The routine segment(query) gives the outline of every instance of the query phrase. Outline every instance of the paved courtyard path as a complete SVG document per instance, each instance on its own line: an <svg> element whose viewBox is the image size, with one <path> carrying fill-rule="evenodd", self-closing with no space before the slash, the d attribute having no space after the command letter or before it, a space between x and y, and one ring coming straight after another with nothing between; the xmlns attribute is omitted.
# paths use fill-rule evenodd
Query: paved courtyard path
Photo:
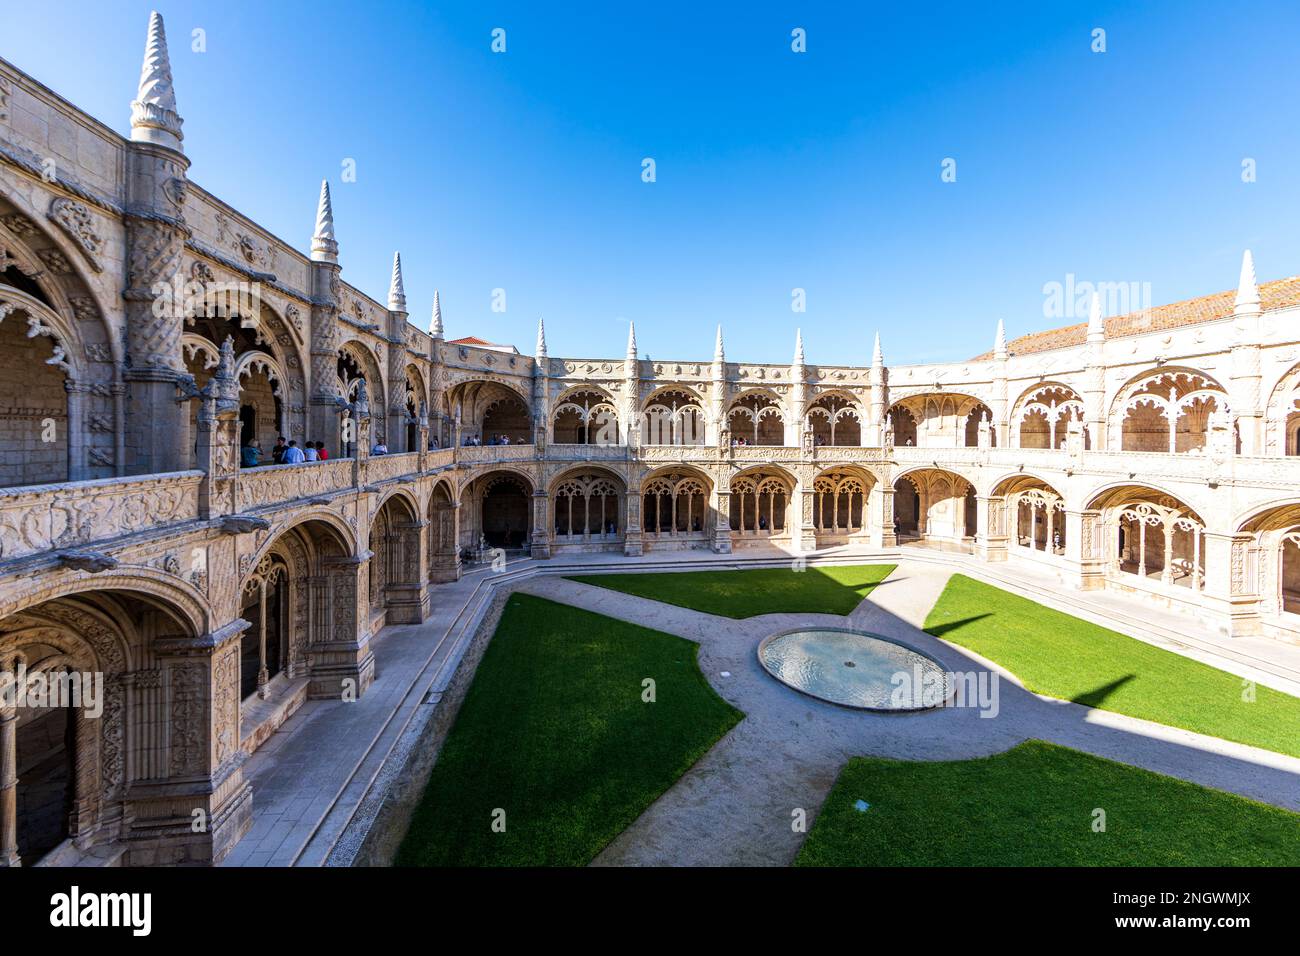
<svg viewBox="0 0 1300 956"><path fill-rule="evenodd" d="M700 667L713 688L748 715L596 858L594 865L786 865L792 861L807 834L792 827L797 811L803 811L810 827L842 766L852 756L882 756L916 760L952 760L999 753L1028 738L1037 738L1300 811L1300 759L1079 705L1040 697L1023 690L1010 675L969 652L924 633L920 628L953 569L905 559L850 615L772 614L741 620L722 618L553 576L537 577L520 585L519 590L688 638L700 644ZM762 638L781 630L818 623L859 628L901 641L936 658L951 671L999 672L999 714L988 719L972 708L946 708L918 714L889 715L850 710L807 697L777 682L757 663L756 648Z"/></svg>

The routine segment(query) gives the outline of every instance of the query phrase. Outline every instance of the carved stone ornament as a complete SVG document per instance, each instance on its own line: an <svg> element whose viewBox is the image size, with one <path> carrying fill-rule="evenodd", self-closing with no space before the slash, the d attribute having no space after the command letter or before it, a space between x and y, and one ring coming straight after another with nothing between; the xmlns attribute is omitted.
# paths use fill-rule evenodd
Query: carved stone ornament
<svg viewBox="0 0 1300 956"><path fill-rule="evenodd" d="M65 232L77 245L94 271L102 272L103 268L99 258L105 244L105 239L97 229L96 218L88 206L67 197L58 197L53 200L49 212L49 218Z"/></svg>

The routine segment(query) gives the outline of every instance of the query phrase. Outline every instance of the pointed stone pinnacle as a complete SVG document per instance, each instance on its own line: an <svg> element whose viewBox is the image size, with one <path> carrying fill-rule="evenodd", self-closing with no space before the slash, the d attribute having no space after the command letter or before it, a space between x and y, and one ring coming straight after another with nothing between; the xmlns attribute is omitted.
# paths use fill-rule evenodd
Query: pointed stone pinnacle
<svg viewBox="0 0 1300 956"><path fill-rule="evenodd" d="M627 347L627 358L635 360L637 353L637 346L635 334L635 327L634 322L629 322L629 331Z"/></svg>
<svg viewBox="0 0 1300 956"><path fill-rule="evenodd" d="M315 261L337 263L338 247L335 236L332 206L328 181L322 180L316 223L311 245L311 259Z"/></svg>
<svg viewBox="0 0 1300 956"><path fill-rule="evenodd" d="M442 339L444 336L444 327L441 313L439 291L435 290L433 302L431 323L429 330L430 336L435 339Z"/></svg>
<svg viewBox="0 0 1300 956"><path fill-rule="evenodd" d="M715 362L721 362L725 360L725 355L722 328L721 324L718 324L716 332L714 359Z"/></svg>
<svg viewBox="0 0 1300 956"><path fill-rule="evenodd" d="M873 367L879 367L883 366L883 354L881 346L880 335L878 331L875 334L875 338L872 359L872 363Z"/></svg>
<svg viewBox="0 0 1300 956"><path fill-rule="evenodd" d="M1238 289L1234 305L1234 312L1238 314L1259 312L1261 302L1251 250L1246 249L1243 256Z"/></svg>
<svg viewBox="0 0 1300 956"><path fill-rule="evenodd" d="M178 113L162 17L155 10L150 16L145 51L137 96L131 105L131 137L133 141L151 143L182 152L182 120Z"/></svg>
<svg viewBox="0 0 1300 956"><path fill-rule="evenodd" d="M547 356L547 348L545 334L544 319L539 318L535 354L539 359Z"/></svg>
<svg viewBox="0 0 1300 956"><path fill-rule="evenodd" d="M805 362L805 356L804 347L801 334L801 329L796 329L796 342L794 360L794 365L803 365Z"/></svg>
<svg viewBox="0 0 1300 956"><path fill-rule="evenodd" d="M1088 341L1099 341L1104 339L1105 329L1102 313L1100 293L1094 292L1090 304L1087 332Z"/></svg>
<svg viewBox="0 0 1300 956"><path fill-rule="evenodd" d="M407 308L401 265L400 253L395 253L388 297L388 306L390 311L401 312L406 312Z"/></svg>
<svg viewBox="0 0 1300 956"><path fill-rule="evenodd" d="M999 319L995 336L995 344L994 348L995 354L1005 356L1007 351L1007 343L1003 319Z"/></svg>

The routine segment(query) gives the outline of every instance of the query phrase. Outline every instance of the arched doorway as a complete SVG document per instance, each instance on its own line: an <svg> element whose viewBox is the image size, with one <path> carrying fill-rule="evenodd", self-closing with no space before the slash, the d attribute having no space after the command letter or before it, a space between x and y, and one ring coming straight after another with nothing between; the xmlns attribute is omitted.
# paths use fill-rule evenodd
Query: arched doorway
<svg viewBox="0 0 1300 956"><path fill-rule="evenodd" d="M907 473L895 482L895 522L900 541L911 539L927 544L941 545L948 549L968 550L977 529L976 501L972 484L961 476L943 469L921 468ZM914 497L909 498L907 484L912 486Z"/></svg>
<svg viewBox="0 0 1300 956"><path fill-rule="evenodd" d="M518 550L527 548L531 542L533 489L530 481L520 474L512 471L493 471L470 482L462 495L462 546L471 551L477 551L484 547Z"/></svg>

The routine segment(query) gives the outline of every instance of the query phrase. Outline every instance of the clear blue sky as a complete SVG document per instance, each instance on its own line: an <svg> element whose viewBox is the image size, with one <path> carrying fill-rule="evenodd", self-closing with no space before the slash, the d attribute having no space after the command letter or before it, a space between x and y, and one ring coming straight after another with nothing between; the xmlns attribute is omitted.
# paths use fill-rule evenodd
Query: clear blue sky
<svg viewBox="0 0 1300 956"><path fill-rule="evenodd" d="M1298 72L1300 5L1290 3L1122 3L928 4L735 3L564 4L277 2L162 2L193 179L305 252L321 177L331 179L345 279L383 300L393 249L401 249L413 322L425 328L434 288L440 288L450 338L470 334L531 350L537 316L545 316L552 355L621 356L628 319L635 319L641 350L656 358L707 358L720 320L732 360L789 361L796 325L802 325L810 362L867 364L877 328L890 364L967 358L990 347L998 317L1012 336L1056 324L1043 316L1043 283L1066 279L1149 282L1155 304L1234 286L1242 248L1253 247L1261 280L1300 273ZM0 55L125 134L151 3L50 3L7 5ZM792 28L806 29L808 53L790 51ZM339 183L342 161L356 159L357 183ZM642 158L656 159L657 183L641 182ZM807 313L791 312L792 288L806 289ZM507 53L489 50L494 27L506 29ZM1242 158L1257 161L1258 182L1242 183ZM957 182L941 182L941 161L957 159ZM190 51L193 28L206 30L207 53ZM1107 53L1090 51L1094 27L1105 28ZM491 291L506 289L507 312L491 311Z"/></svg>

